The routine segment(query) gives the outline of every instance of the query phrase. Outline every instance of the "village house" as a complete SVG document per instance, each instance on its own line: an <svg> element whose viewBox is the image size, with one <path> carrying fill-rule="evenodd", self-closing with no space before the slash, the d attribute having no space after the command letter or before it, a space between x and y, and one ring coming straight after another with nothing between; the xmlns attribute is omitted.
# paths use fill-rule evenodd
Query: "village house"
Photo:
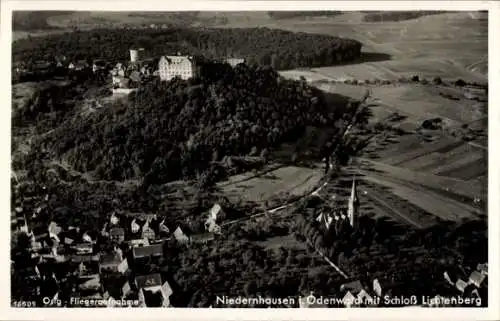
<svg viewBox="0 0 500 321"><path fill-rule="evenodd" d="M31 251L36 252L37 252L43 249L43 243L38 241L37 241L36 237L32 234L30 246L31 247Z"/></svg>
<svg viewBox="0 0 500 321"><path fill-rule="evenodd" d="M107 63L105 61L101 60L94 60L92 67L92 71L95 73L99 71L105 71L107 68Z"/></svg>
<svg viewBox="0 0 500 321"><path fill-rule="evenodd" d="M111 240L119 244L121 244L125 239L125 232L123 228L119 227L113 227L115 228L111 228L109 232L109 236Z"/></svg>
<svg viewBox="0 0 500 321"><path fill-rule="evenodd" d="M372 286L373 291L377 296L381 297L383 292L383 289L379 280L374 278Z"/></svg>
<svg viewBox="0 0 500 321"><path fill-rule="evenodd" d="M167 225L165 221L165 219L163 219L158 225L158 236L161 237L166 237L170 235L170 230Z"/></svg>
<svg viewBox="0 0 500 321"><path fill-rule="evenodd" d="M485 264L478 264L477 266L477 270L483 274L488 275L488 263L483 263Z"/></svg>
<svg viewBox="0 0 500 321"><path fill-rule="evenodd" d="M89 64L84 60L80 60L75 62L70 62L68 66L68 69L74 71L83 71L90 68Z"/></svg>
<svg viewBox="0 0 500 321"><path fill-rule="evenodd" d="M221 206L217 203L213 205L213 206L210 210L207 219L204 224L206 230L213 233L220 234L221 232L220 226L218 224L225 216L225 214Z"/></svg>
<svg viewBox="0 0 500 321"><path fill-rule="evenodd" d="M142 238L145 239L149 240L153 240L156 238L156 234L154 230L150 227L150 222L149 220L143 225L142 230Z"/></svg>
<svg viewBox="0 0 500 321"><path fill-rule="evenodd" d="M173 292L168 282L167 281L163 283L160 274L156 273L148 275L141 276L137 276L135 280L137 288L139 289L139 300L143 306L150 307L170 307L170 301L169 299Z"/></svg>
<svg viewBox="0 0 500 321"><path fill-rule="evenodd" d="M129 241L128 242L129 246L132 248L140 247L149 246L150 243L149 242L147 239L133 239Z"/></svg>
<svg viewBox="0 0 500 321"><path fill-rule="evenodd" d="M136 87L141 83L142 79L142 75L139 71L135 70L130 73L129 78L133 85Z"/></svg>
<svg viewBox="0 0 500 321"><path fill-rule="evenodd" d="M78 265L78 269L77 271L78 275L82 277L85 276L98 274L100 271L100 267L99 262L93 261L95 260L90 259L90 260L83 261L83 259Z"/></svg>
<svg viewBox="0 0 500 321"><path fill-rule="evenodd" d="M115 253L111 253L113 254L106 254L101 256L100 269L100 273L107 272L109 273L118 272L120 264L121 264L123 259L118 255Z"/></svg>
<svg viewBox="0 0 500 321"><path fill-rule="evenodd" d="M28 72L29 71L26 65L26 63L22 62L14 62L13 65L14 71L20 74L23 74Z"/></svg>
<svg viewBox="0 0 500 321"><path fill-rule="evenodd" d="M359 280L357 280L341 285L340 291L345 293L344 298L343 296L345 307L366 306L373 306L378 304L379 302L376 301L372 295L370 295L363 285ZM376 290L374 291L377 296L379 291L377 288L378 279L375 285Z"/></svg>
<svg viewBox="0 0 500 321"><path fill-rule="evenodd" d="M469 284L471 284L477 287L478 288L480 288L483 282L486 278L487 276L484 274L478 271L473 271L470 276L469 279Z"/></svg>
<svg viewBox="0 0 500 321"><path fill-rule="evenodd" d="M133 258L135 259L139 259L147 257L162 257L163 255L163 244L156 244L152 245L137 247L133 247L132 250Z"/></svg>
<svg viewBox="0 0 500 321"><path fill-rule="evenodd" d="M175 239L180 243L184 243L182 244L189 243L191 240L191 238L186 235L180 227L177 227L173 234Z"/></svg>
<svg viewBox="0 0 500 321"><path fill-rule="evenodd" d="M129 282L127 281L126 281L121 290L122 294L121 298L122 297L124 299L128 297L128 295L132 293L132 289Z"/></svg>
<svg viewBox="0 0 500 321"><path fill-rule="evenodd" d="M79 243L81 244L76 244L71 247L76 253L77 254L92 254L93 252L93 248L92 244L86 243Z"/></svg>
<svg viewBox="0 0 500 321"><path fill-rule="evenodd" d="M458 290L463 293L464 293L464 292L468 285L468 283L461 279L458 279L455 285Z"/></svg>
<svg viewBox="0 0 500 321"><path fill-rule="evenodd" d="M158 59L148 59L140 62L140 68L139 70L142 75L148 77L148 76L152 76L155 71L157 70L159 61Z"/></svg>
<svg viewBox="0 0 500 321"><path fill-rule="evenodd" d="M243 58L226 58L224 61L224 62L229 64L233 68L240 64L243 64L247 61Z"/></svg>
<svg viewBox="0 0 500 321"><path fill-rule="evenodd" d="M100 260L100 254L98 253L94 255L92 254L74 255L70 255L69 258L70 262L72 262L78 264L82 262L99 262Z"/></svg>
<svg viewBox="0 0 500 321"><path fill-rule="evenodd" d="M109 72L114 76L116 76L125 77L125 73L126 67L121 63L117 63L113 69Z"/></svg>
<svg viewBox="0 0 500 321"><path fill-rule="evenodd" d="M125 89L129 89L130 87L130 79L123 76L113 76L112 79L113 88L118 89L116 88Z"/></svg>
<svg viewBox="0 0 500 321"><path fill-rule="evenodd" d="M167 81L172 79L175 77L179 77L184 80L199 76L199 67L197 64L195 59L191 56L184 56L180 55L174 56L161 56L158 67L160 78L163 81Z"/></svg>

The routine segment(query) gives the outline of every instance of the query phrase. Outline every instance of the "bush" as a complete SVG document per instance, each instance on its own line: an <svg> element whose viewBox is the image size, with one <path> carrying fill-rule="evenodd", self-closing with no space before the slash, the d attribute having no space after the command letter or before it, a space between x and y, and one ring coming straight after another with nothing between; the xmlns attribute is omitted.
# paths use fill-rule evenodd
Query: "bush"
<svg viewBox="0 0 500 321"><path fill-rule="evenodd" d="M440 77L436 77L432 79L434 80L432 81L434 85L442 85L443 83L441 78Z"/></svg>
<svg viewBox="0 0 500 321"><path fill-rule="evenodd" d="M414 82L419 82L419 80L420 80L418 75L414 75L413 77L412 75L411 81Z"/></svg>
<svg viewBox="0 0 500 321"><path fill-rule="evenodd" d="M465 80L459 79L453 83L457 86L462 87L468 84L464 81Z"/></svg>
<svg viewBox="0 0 500 321"><path fill-rule="evenodd" d="M399 77L398 80L399 83L407 83L410 81L405 77Z"/></svg>

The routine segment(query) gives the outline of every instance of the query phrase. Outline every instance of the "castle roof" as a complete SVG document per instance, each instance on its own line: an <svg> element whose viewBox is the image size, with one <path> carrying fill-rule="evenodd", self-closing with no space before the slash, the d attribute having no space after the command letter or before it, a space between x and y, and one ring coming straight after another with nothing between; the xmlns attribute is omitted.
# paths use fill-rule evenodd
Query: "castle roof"
<svg viewBox="0 0 500 321"><path fill-rule="evenodd" d="M162 56L160 60L161 62L162 60L165 61L165 60L170 64L183 64L188 63L190 64L194 62L194 58L191 56L183 56L179 55L177 56Z"/></svg>

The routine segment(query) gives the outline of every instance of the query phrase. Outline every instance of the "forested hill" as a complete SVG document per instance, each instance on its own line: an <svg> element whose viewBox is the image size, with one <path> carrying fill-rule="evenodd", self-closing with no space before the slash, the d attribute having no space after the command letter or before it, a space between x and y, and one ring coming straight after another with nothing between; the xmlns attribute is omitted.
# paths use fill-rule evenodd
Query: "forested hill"
<svg viewBox="0 0 500 321"><path fill-rule="evenodd" d="M224 156L233 155L262 154L286 141L293 141L302 136L306 125L333 129L349 111L355 112L355 103L346 110L347 106L328 106L325 99L320 92L304 83L279 78L277 72L269 67L251 67L240 65L233 69L226 65L226 69L221 71L222 66L213 66L214 72L207 72L202 78L186 81L178 79L168 82L156 81L145 85L135 93L131 94L127 103L99 110L91 114L71 117L56 128L51 134L46 136L40 147L49 151L51 159L65 159L79 172L92 172L97 177L108 180L120 180L145 177L150 183L197 177L211 168L211 161L221 160Z"/></svg>
<svg viewBox="0 0 500 321"><path fill-rule="evenodd" d="M98 29L90 31L79 31L37 38L16 40L13 44L13 61L26 61L42 59L51 59L56 56L64 55L70 59L94 59L101 58L112 62L129 60L129 48L140 47L145 48L151 57L159 57L163 55L180 53L190 55L202 55L209 58L232 57L246 58L248 64L270 65L276 69L292 69L298 67L316 67L337 64L354 60L360 56L362 44L355 40L324 35L305 33L295 33L281 30L264 28L250 28L246 29L134 29L130 30L116 29Z"/></svg>

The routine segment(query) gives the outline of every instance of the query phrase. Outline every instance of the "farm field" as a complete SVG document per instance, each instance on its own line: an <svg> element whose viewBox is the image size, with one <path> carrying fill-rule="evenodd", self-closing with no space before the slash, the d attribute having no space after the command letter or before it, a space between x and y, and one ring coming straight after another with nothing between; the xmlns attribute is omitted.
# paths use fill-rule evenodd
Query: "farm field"
<svg viewBox="0 0 500 321"><path fill-rule="evenodd" d="M417 171L421 173L427 173L445 177L460 179L466 181L475 180L486 173L487 169L487 151L477 145L457 140L449 140L445 138L438 139L433 142L423 142L418 137L412 136L406 136L401 138L399 143L391 145L387 150L377 151L377 162Z"/></svg>
<svg viewBox="0 0 500 321"><path fill-rule="evenodd" d="M371 99L376 102L376 106L373 106L374 119L378 120L386 118L390 113L397 112L401 115L406 117L405 122L420 126L424 120L431 118L441 118L447 127L455 127L464 124L475 123L479 122L484 123L486 118L485 111L487 108L487 103L465 98L464 96L468 91L463 89L459 96L456 89L443 86L409 84L370 86L359 85L337 84L322 82L318 82L315 86L327 92L335 93L356 98L362 97L364 91L368 89L371 91ZM486 94L480 93L481 98L487 99ZM455 99L446 98L445 95L449 95ZM282 75L290 75L293 73L289 72ZM318 74L310 73L315 76Z"/></svg>
<svg viewBox="0 0 500 321"><path fill-rule="evenodd" d="M231 200L242 200L252 202L264 201L271 198L285 193L291 196L299 196L312 190L319 181L322 176L322 170L292 166L285 166L269 172L262 175L256 176L252 173L248 173L232 176L229 181L220 183L222 190L227 197Z"/></svg>
<svg viewBox="0 0 500 321"><path fill-rule="evenodd" d="M390 59L386 59L353 65L333 66L313 70L328 77L338 79L355 78L359 80L377 77L383 79L396 79L402 76L418 75L425 78L432 78L438 76L444 79L464 78L470 81L485 81L487 74L487 35L488 22L485 13L473 14L465 12L439 14L401 22L368 23L361 21L362 13L352 12L326 19L309 19L305 21L280 21L281 26L272 26L289 30L298 29L307 32L335 35L352 38L362 42L364 52L392 55ZM467 50L462 50L466 46Z"/></svg>
<svg viewBox="0 0 500 321"><path fill-rule="evenodd" d="M470 199L476 196L479 197L484 197L487 195L484 184L476 181L470 181L451 177L441 176L419 170L413 170L405 168L399 165L397 166L389 165L378 161L363 159L362 164L360 167L363 171L372 171L374 175L381 175L388 176L409 184L417 184L423 187L445 191L448 189L460 196Z"/></svg>
<svg viewBox="0 0 500 321"><path fill-rule="evenodd" d="M360 200L360 213L374 218L385 217L399 224L409 224L421 229L434 223L436 218L447 220L457 220L468 217L473 217L484 214L483 210L473 204L471 200L464 198L465 191L459 188L465 189L467 182L453 181L454 185L447 184L452 179L429 175L421 175L415 171L413 176L409 176L410 171L392 167L388 169L381 170L379 165L376 172L352 167L339 179L333 185L328 187L320 193L321 198L331 201L339 208L347 208L352 179L355 172L358 183L358 196Z"/></svg>
<svg viewBox="0 0 500 321"><path fill-rule="evenodd" d="M364 179L379 185L389 188L392 194L399 197L420 208L445 220L455 220L467 217L475 216L479 210L470 206L468 206L453 199L437 193L424 187L420 188L410 184L381 176L371 174Z"/></svg>

